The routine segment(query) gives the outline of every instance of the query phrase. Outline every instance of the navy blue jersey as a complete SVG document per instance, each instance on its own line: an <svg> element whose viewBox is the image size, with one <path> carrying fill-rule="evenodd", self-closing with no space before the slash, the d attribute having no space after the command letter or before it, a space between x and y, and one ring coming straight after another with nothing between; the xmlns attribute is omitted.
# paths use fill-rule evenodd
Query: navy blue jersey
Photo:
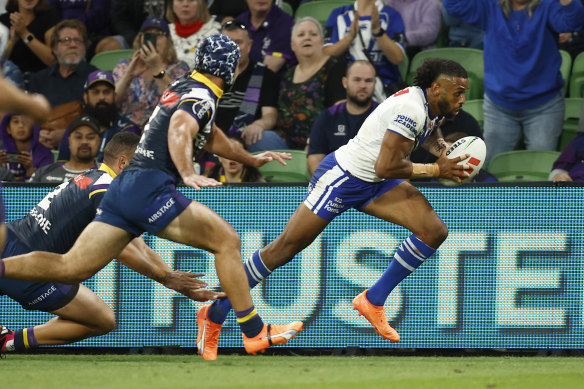
<svg viewBox="0 0 584 389"><path fill-rule="evenodd" d="M25 217L7 224L8 228L23 242L27 244L32 251L45 251L62 254L67 252L72 246L85 227L94 219L97 209L115 174L108 166L103 163L99 169L85 172L71 180L58 186L33 208Z"/></svg>
<svg viewBox="0 0 584 389"><path fill-rule="evenodd" d="M195 155L203 149L211 133L213 123L215 118L217 102L224 92L201 73L194 71L191 75L187 75L173 82L163 94L158 104L145 127L144 131L131 163L126 169L130 170L139 169L157 169L169 173L178 183L181 178L171 158L168 146L168 129L171 116L179 109L188 113L198 122L199 130L193 141L193 151Z"/></svg>

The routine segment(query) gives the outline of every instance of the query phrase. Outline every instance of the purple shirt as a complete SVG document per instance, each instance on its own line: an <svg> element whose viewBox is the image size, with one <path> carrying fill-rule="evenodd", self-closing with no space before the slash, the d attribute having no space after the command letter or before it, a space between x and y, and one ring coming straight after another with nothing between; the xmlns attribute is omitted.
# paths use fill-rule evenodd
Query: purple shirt
<svg viewBox="0 0 584 389"><path fill-rule="evenodd" d="M266 55L280 56L284 57L290 66L295 63L295 57L291 47L291 32L294 22L293 18L288 14L273 4L271 9L261 26L257 29L252 26L250 12L246 11L238 16L237 19L249 27L250 34L253 41L252 47L249 55L251 60L255 62L263 62Z"/></svg>
<svg viewBox="0 0 584 389"><path fill-rule="evenodd" d="M442 6L441 1L417 0L409 0L405 2L402 0L383 0L384 3L398 11L401 16L405 26L405 34L408 45L427 49L435 46L435 43L441 28L442 18L441 10Z"/></svg>
<svg viewBox="0 0 584 389"><path fill-rule="evenodd" d="M87 7L89 0L48 0L49 5L60 12L61 16L61 20L70 19L77 19L81 21L85 24L88 31L103 35L107 35L111 34L110 21L110 0L92 1L88 10Z"/></svg>

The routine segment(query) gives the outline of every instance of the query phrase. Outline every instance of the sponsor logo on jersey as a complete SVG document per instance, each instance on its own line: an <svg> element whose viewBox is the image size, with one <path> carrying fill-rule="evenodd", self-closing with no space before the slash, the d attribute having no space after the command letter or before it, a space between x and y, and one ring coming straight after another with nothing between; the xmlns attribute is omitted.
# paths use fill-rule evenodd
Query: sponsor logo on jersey
<svg viewBox="0 0 584 389"><path fill-rule="evenodd" d="M47 298L53 293L57 290L55 286L56 285L51 285L49 289L47 289L47 291L43 293L33 300L28 302L28 306L33 306L36 304L41 302Z"/></svg>
<svg viewBox="0 0 584 389"><path fill-rule="evenodd" d="M202 120L205 116L209 117L213 104L208 100L202 100L194 103L193 102L192 108L192 112L196 115L198 119Z"/></svg>
<svg viewBox="0 0 584 389"><path fill-rule="evenodd" d="M43 214L38 211L36 207L30 211L30 215L34 218L40 229L41 229L47 236L51 228L51 223Z"/></svg>
<svg viewBox="0 0 584 389"><path fill-rule="evenodd" d="M137 145L135 153L138 154L142 155L145 157L154 160L154 151L152 150L147 150L142 147L139 145Z"/></svg>
<svg viewBox="0 0 584 389"><path fill-rule="evenodd" d="M417 125L416 121L415 121L409 117L401 114L398 114L394 120L393 121L393 122L402 126L412 132L414 132L417 126Z"/></svg>
<svg viewBox="0 0 584 389"><path fill-rule="evenodd" d="M168 89L166 90L165 90L159 102L168 107L174 106L173 105L180 99L180 95L179 95L172 91Z"/></svg>
<svg viewBox="0 0 584 389"><path fill-rule="evenodd" d="M73 181L75 185L82 189L87 189L87 187L93 183L92 179L82 174L80 174L74 178Z"/></svg>
<svg viewBox="0 0 584 389"><path fill-rule="evenodd" d="M167 210L171 208L175 203L175 199L171 198L156 212L148 218L149 223L153 223L167 212Z"/></svg>

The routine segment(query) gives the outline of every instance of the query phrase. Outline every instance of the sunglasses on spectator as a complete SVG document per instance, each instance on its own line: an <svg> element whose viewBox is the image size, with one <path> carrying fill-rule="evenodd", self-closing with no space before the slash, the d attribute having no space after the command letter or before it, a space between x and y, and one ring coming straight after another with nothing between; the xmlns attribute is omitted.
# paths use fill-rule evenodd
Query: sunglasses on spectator
<svg viewBox="0 0 584 389"><path fill-rule="evenodd" d="M73 43L74 43L79 45L84 43L84 41L80 38L76 38L66 37L61 39L60 40L59 38L58 43L65 45L69 45Z"/></svg>
<svg viewBox="0 0 584 389"><path fill-rule="evenodd" d="M222 25L221 30L223 30L232 31L236 29L247 30L247 26L244 24L236 20L230 20L228 21Z"/></svg>

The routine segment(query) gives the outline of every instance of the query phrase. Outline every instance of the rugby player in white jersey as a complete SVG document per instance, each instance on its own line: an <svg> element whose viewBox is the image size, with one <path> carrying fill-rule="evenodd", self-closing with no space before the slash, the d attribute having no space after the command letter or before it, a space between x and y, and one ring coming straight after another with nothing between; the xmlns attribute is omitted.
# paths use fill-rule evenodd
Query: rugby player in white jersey
<svg viewBox="0 0 584 389"><path fill-rule="evenodd" d="M380 335L394 343L400 340L399 334L388 324L383 306L388 296L395 286L433 254L448 235L448 229L425 198L408 180L421 177L440 177L459 181L465 177L466 164L458 165L467 155L452 159L445 157L447 146L438 128L445 117L457 115L465 101L465 93L469 86L467 71L459 64L449 59L427 59L417 70L413 86L399 91L381 103L364 122L357 135L344 146L325 157L315 172L304 201L293 214L281 235L261 250L256 251L244 265L251 288L259 283L275 269L285 264L315 240L333 218L352 208L406 228L413 233L399 247L388 268L376 283L353 299L353 307L366 317ZM230 310L229 300L223 299L202 307L198 311L199 332L203 331L215 339L208 339L207 344L217 344L221 326ZM435 164L414 164L408 159L412 150L422 145L439 158ZM204 321L207 328L200 328Z"/></svg>

